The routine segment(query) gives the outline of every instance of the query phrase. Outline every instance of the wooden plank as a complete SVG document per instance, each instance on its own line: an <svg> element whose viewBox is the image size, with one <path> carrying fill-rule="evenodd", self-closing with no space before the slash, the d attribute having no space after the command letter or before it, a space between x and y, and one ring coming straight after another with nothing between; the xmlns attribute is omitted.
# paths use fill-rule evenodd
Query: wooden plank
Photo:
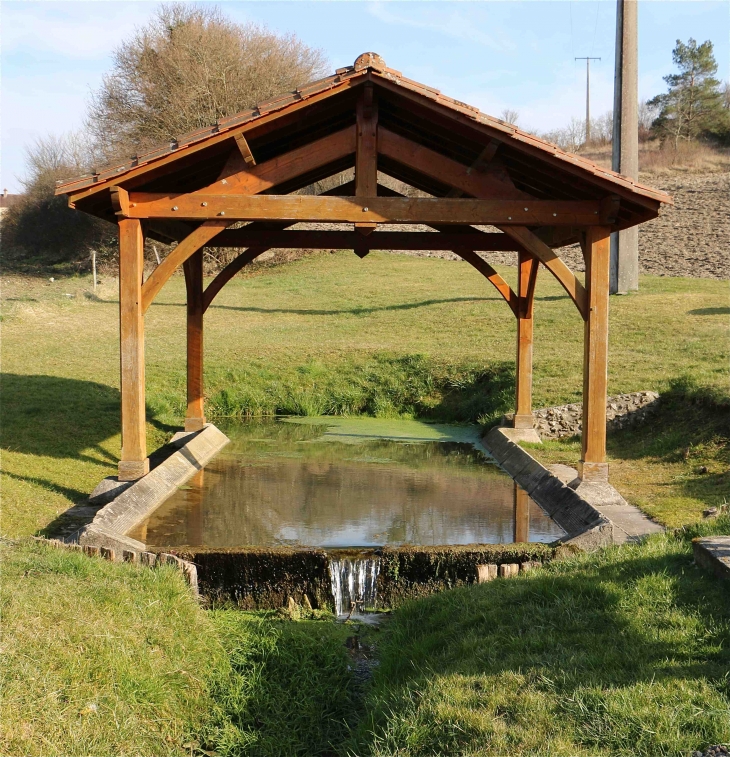
<svg viewBox="0 0 730 757"><path fill-rule="evenodd" d="M187 296L187 408L184 429L188 431L200 431L205 424L204 405L203 369L203 252L200 248L183 263L184 267Z"/></svg>
<svg viewBox="0 0 730 757"><path fill-rule="evenodd" d="M115 212L118 217L127 217L129 213L129 196L126 190L117 186L115 186L110 188L110 194L111 202Z"/></svg>
<svg viewBox="0 0 730 757"><path fill-rule="evenodd" d="M539 260L524 250L518 253L518 295L519 301L517 317L516 395L516 407L514 421L514 428L534 428L534 421L532 410L533 354L533 332L534 328L533 311L534 292Z"/></svg>
<svg viewBox="0 0 730 757"><path fill-rule="evenodd" d="M118 468L119 481L135 480L150 472L146 449L144 331L141 291L144 266L143 251L144 241L139 220L121 218L119 224L120 256L119 260L120 304L120 375L122 435L121 457Z"/></svg>
<svg viewBox="0 0 730 757"><path fill-rule="evenodd" d="M289 195L190 194L173 196L151 193L130 193L130 216L138 218L174 218L184 220L203 220L216 217L226 218L231 223L235 221L266 220L328 222L422 223L429 224L441 223L528 226L549 224L553 225L584 226L596 221L599 203L590 201L531 201L437 198L405 198L377 197L361 202L355 197L333 197Z"/></svg>
<svg viewBox="0 0 730 757"><path fill-rule="evenodd" d="M518 298L507 282L485 261L478 255L474 251L464 247L454 248L454 252L468 262L488 279L506 301L516 317L518 313Z"/></svg>
<svg viewBox="0 0 730 757"><path fill-rule="evenodd" d="M573 301L584 319L587 317L587 295L584 287L560 257L531 231L527 228L503 225L497 225L500 229L521 244L526 250L539 259L561 284Z"/></svg>
<svg viewBox="0 0 730 757"><path fill-rule="evenodd" d="M583 481L608 481L608 465L606 461L606 418L608 351L609 289L610 252L610 226L594 226L587 229L585 249L588 308L584 329L583 401L582 452L578 470L579 475Z"/></svg>
<svg viewBox="0 0 730 757"><path fill-rule="evenodd" d="M496 153L497 150L502 143L498 140L492 139L486 147L481 152L475 161L470 166L469 172L475 169L480 170L486 169ZM453 188L445 195L448 197L460 197L465 193L459 189Z"/></svg>
<svg viewBox="0 0 730 757"><path fill-rule="evenodd" d="M424 232L384 232L376 231L368 236L367 243L370 250L452 250L459 246L481 251L514 251L523 247L506 234L474 230L474 233ZM222 231L208 243L208 247L239 247L262 246L285 249L353 249L357 240L355 232L310 230L275 231L258 228L252 229L253 223L247 227Z"/></svg>
<svg viewBox="0 0 730 757"><path fill-rule="evenodd" d="M531 196L491 176L449 158L424 146L381 127L378 131L378 149L379 153L471 196L486 199L524 199L533 201Z"/></svg>
<svg viewBox="0 0 730 757"><path fill-rule="evenodd" d="M256 165L256 162L246 139L243 133L239 131L234 137L238 149L246 164L252 167Z"/></svg>
<svg viewBox="0 0 730 757"><path fill-rule="evenodd" d="M175 247L142 285L142 313L146 312L159 291L177 268L181 265L193 254L204 246L211 239L232 222L225 220L213 219L205 222Z"/></svg>

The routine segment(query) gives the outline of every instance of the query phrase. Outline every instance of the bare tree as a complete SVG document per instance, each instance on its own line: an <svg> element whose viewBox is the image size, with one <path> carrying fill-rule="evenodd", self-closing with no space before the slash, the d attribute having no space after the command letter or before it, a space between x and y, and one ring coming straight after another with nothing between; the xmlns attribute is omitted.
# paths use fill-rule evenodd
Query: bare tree
<svg viewBox="0 0 730 757"><path fill-rule="evenodd" d="M323 75L326 61L321 51L308 47L294 35L279 35L253 23L237 24L226 18L218 8L174 3L160 6L150 22L114 51L112 69L91 99L88 124L101 158L109 160L166 142L193 130L214 124L218 118L233 115L275 95Z"/></svg>
<svg viewBox="0 0 730 757"><path fill-rule="evenodd" d="M66 197L54 197L56 180L88 171L91 164L87 138L81 133L70 133L64 135L39 138L25 149L26 174L21 182L25 191L20 202L8 209L2 220L3 252L6 261L13 265L49 263L87 259L90 248L97 250L102 258L114 252L116 232L114 226L100 219L69 209Z"/></svg>
<svg viewBox="0 0 730 757"><path fill-rule="evenodd" d="M505 108L502 112L500 117L502 121L515 126L517 125L520 115L518 111L509 108Z"/></svg>

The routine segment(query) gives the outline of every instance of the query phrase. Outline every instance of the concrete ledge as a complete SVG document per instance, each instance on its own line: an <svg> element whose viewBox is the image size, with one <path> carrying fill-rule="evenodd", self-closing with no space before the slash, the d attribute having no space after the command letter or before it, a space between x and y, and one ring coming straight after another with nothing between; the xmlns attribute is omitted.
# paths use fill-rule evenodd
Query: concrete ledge
<svg viewBox="0 0 730 757"><path fill-rule="evenodd" d="M144 550L144 545L126 535L140 523L183 484L204 467L230 440L212 424L207 424L200 432L177 433L171 442L180 448L163 461L148 474L124 489L110 502L99 510L91 522L73 534L67 541L138 551Z"/></svg>
<svg viewBox="0 0 730 757"><path fill-rule="evenodd" d="M592 549L609 544L619 544L637 540L665 529L653 521L637 508L627 503L617 490L607 482L581 482L575 469L564 465L543 466L518 444L523 439L513 428L494 428L483 439L484 445L496 462L568 533L564 540L586 549Z"/></svg>
<svg viewBox="0 0 730 757"><path fill-rule="evenodd" d="M693 550L695 563L704 568L711 570L719 577L730 581L730 536L713 536L697 538L693 540Z"/></svg>

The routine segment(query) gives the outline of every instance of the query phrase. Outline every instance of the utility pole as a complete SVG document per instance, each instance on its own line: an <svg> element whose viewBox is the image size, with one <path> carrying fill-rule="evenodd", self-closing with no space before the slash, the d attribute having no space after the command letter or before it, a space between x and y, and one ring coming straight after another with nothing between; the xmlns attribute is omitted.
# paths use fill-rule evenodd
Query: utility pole
<svg viewBox="0 0 730 757"><path fill-rule="evenodd" d="M585 144L587 145L590 141L590 60L596 60L600 61L601 57L575 57L575 60L586 60L586 114L585 137Z"/></svg>
<svg viewBox="0 0 730 757"><path fill-rule="evenodd" d="M637 9L638 0L617 0L614 109L612 148L612 169L634 180L638 179L638 17ZM638 290L638 226L611 234L610 294L620 294Z"/></svg>

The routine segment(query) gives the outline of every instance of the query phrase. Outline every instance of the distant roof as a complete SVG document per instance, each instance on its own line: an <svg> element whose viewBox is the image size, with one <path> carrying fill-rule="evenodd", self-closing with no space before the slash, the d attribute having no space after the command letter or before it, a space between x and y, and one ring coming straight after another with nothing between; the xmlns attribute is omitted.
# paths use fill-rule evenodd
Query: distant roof
<svg viewBox="0 0 730 757"><path fill-rule="evenodd" d="M0 209L6 209L11 207L15 205L20 201L23 196L22 194L11 194L4 190L0 195Z"/></svg>
<svg viewBox="0 0 730 757"><path fill-rule="evenodd" d="M257 162L264 161L354 124L356 89L368 81L376 87L380 125L471 167L491 140L498 140L500 161L516 187L534 196L555 199L600 199L613 192L622 198L623 227L647 219L629 218L632 212L651 210L651 217L657 215L660 203L672 203L670 195L600 166L462 102L443 95L437 90L404 77L400 72L388 67L379 55L365 52L350 66L338 69L334 74L263 102L244 112L219 120L216 124L179 137L165 145L137 155L130 160L90 174L59 182L55 194L68 194L79 209L115 220L110 202L98 195L115 184L141 191L192 191L213 182L234 145L234 134L244 133ZM378 169L436 196L443 196L449 189L394 162L379 160ZM354 154L350 160L326 168L330 173L304 176L299 183L275 188L278 193L289 192L354 165Z"/></svg>

